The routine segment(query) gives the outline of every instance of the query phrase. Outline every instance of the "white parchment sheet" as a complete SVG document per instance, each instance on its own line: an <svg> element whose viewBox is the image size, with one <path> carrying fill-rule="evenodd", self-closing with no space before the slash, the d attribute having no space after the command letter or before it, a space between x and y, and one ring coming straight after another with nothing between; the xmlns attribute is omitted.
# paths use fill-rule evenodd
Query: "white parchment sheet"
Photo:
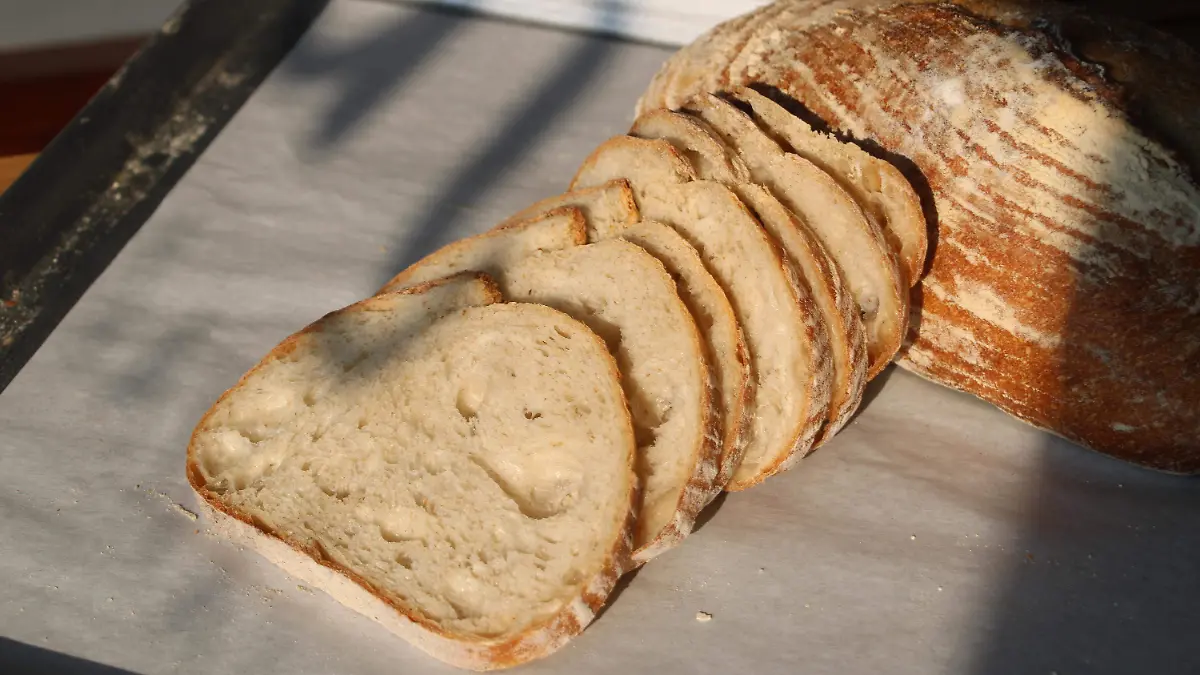
<svg viewBox="0 0 1200 675"><path fill-rule="evenodd" d="M660 49L509 23L356 0L337 0L235 118L0 398L0 672L268 674L449 672L443 666L323 595L306 589L252 553L211 537L187 511L195 503L182 471L187 436L206 407L277 341L324 313L364 297L403 265L455 238L481 230L536 199L559 192L596 143L627 128L634 101L668 53ZM596 623L557 655L523 669L529 673L1035 674L1200 672L1200 484L1119 464L1014 422L987 405L896 371L879 378L861 415L837 439L792 471L746 493L730 495L685 544L636 573Z"/></svg>

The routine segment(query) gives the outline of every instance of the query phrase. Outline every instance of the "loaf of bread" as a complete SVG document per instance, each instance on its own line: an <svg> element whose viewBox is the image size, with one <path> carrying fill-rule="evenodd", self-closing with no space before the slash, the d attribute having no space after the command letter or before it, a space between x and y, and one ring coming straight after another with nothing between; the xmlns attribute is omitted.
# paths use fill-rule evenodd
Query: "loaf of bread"
<svg viewBox="0 0 1200 675"><path fill-rule="evenodd" d="M672 57L656 75L638 108L681 107L699 93L752 86L819 128L823 123L897 165L923 194L931 227L928 271L914 292L908 342L898 362L919 375L978 396L1022 419L1096 450L1149 467L1180 473L1200 473L1200 191L1193 174L1200 155L1200 56L1176 39L1126 22L1090 17L1066 6L1005 0L958 0L957 4L919 0L781 0L718 27Z"/></svg>
<svg viewBox="0 0 1200 675"><path fill-rule="evenodd" d="M496 287L482 276L467 274L377 296L331 314L284 341L218 400L197 426L187 452L187 474L214 531L241 543L440 659L461 667L483 670L516 665L552 652L589 624L629 562L637 489L633 471L635 439L617 368L603 341L579 322L544 305L502 304Z"/></svg>

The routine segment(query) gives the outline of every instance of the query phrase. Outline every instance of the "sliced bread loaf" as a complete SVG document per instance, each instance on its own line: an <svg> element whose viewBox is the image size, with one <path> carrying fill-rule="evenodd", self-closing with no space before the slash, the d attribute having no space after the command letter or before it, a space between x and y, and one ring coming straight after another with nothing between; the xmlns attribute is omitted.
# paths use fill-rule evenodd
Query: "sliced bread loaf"
<svg viewBox="0 0 1200 675"><path fill-rule="evenodd" d="M499 304L495 287L473 275L373 297L327 316L284 341L218 400L197 426L188 449L187 474L217 532L233 538L436 657L459 667L483 670L515 665L555 651L590 622L628 563L635 487L633 430L616 367L603 342L584 325L553 309L529 304Z"/></svg>
<svg viewBox="0 0 1200 675"><path fill-rule="evenodd" d="M820 446L840 430L860 404L866 381L866 352L863 322L850 295L845 292L840 273L820 243L804 223L785 207L765 188L748 182L748 170L728 144L704 122L690 115L660 109L644 113L634 122L632 134L667 140L690 159L700 179L710 179L727 184L755 214L803 278L823 320L813 323L813 333L826 333L828 339L818 334L817 339L828 342L833 366L829 421L813 442L813 448Z"/></svg>
<svg viewBox="0 0 1200 675"><path fill-rule="evenodd" d="M688 533L712 489L721 448L715 383L697 325L680 298L675 283L657 259L631 243L614 240L583 246L566 245L529 256L530 249L506 241L529 236L524 228L506 227L450 245L454 255L433 254L426 258L442 274L467 270L482 271L494 276L506 298L550 305L578 318L607 340L620 365L639 437L639 476L644 480L644 505L637 520L634 559L640 564L679 543ZM412 278L425 276L423 260L405 272ZM403 286L392 282L384 290L397 290ZM505 253L520 250L520 257Z"/></svg>
<svg viewBox="0 0 1200 675"><path fill-rule="evenodd" d="M581 209L573 207L558 207L545 212L539 212L527 219L512 221L492 230L447 245L417 261L388 281L379 292L399 290L463 271L474 271L494 274L521 259L539 251L559 249L586 243L587 226Z"/></svg>
<svg viewBox="0 0 1200 675"><path fill-rule="evenodd" d="M807 226L766 189L758 185L743 183L732 187L744 204L753 211L766 230L777 242L807 282L807 286L821 319L819 329L827 331L832 367L831 392L828 422L813 443L814 449L827 441L843 428L860 405L867 380L867 353L864 325L853 299L846 290L838 268L829 257L823 246Z"/></svg>
<svg viewBox="0 0 1200 675"><path fill-rule="evenodd" d="M619 365L638 441L638 474L642 481L643 501L635 529L633 561L641 564L677 544L690 532L711 491L720 449L715 385L697 325L676 291L676 284L656 258L632 243L616 239L534 255L507 269L501 283L507 298L544 304L560 310L588 325L607 342Z"/></svg>
<svg viewBox="0 0 1200 675"><path fill-rule="evenodd" d="M749 169L732 148L720 140L704 121L692 116L664 109L656 109L637 117L629 132L632 136L649 139L661 139L667 141L688 159L694 169L698 179L713 180L727 184L745 182L750 179Z"/></svg>
<svg viewBox="0 0 1200 675"><path fill-rule="evenodd" d="M592 187L570 191L539 201L515 214L500 224L497 229L535 218L555 209L574 207L581 211L587 224L589 240L597 240L596 231L610 231L638 222L639 216L632 191L627 181L618 179Z"/></svg>
<svg viewBox="0 0 1200 675"><path fill-rule="evenodd" d="M666 270L675 280L680 297L696 321L705 344L709 363L717 386L718 428L714 429L720 449L716 473L709 496L710 501L718 495L732 477L744 454L752 410L749 404L753 397L749 355L741 330L727 295L707 269L695 248L667 224L646 220L619 232L621 238L638 245L662 262Z"/></svg>
<svg viewBox="0 0 1200 675"><path fill-rule="evenodd" d="M734 491L748 488L787 468L809 450L827 418L832 367L824 334L813 330L820 317L804 284L777 243L763 230L762 226L728 187L708 180L676 185L662 185L646 191L642 214L669 223L696 248L711 273L724 288L742 326L749 349L754 386L753 415L743 459L726 488Z"/></svg>
<svg viewBox="0 0 1200 675"><path fill-rule="evenodd" d="M806 122L770 98L750 88L740 87L729 92L732 98L748 106L761 126L786 149L812 162L838 181L853 197L860 207L878 223L893 250L904 263L909 286L914 286L919 280L924 268L928 244L927 228L918 195L903 174L893 165L868 153L854 143L845 143L830 135L817 132Z"/></svg>
<svg viewBox="0 0 1200 675"><path fill-rule="evenodd" d="M814 164L792 153L787 153L758 127L754 120L728 102L712 94L702 94L690 100L684 108L706 121L731 145L736 147L750 169L753 181L766 187L813 230L841 271L857 303L866 327L870 378L886 367L901 345L908 319L908 296L904 273L877 224L867 218L852 198L836 181Z"/></svg>

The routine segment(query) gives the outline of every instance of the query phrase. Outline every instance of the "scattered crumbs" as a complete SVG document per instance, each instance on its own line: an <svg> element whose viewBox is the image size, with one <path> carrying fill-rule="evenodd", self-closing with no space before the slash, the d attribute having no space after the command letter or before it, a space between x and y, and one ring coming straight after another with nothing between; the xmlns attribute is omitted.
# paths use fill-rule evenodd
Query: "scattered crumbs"
<svg viewBox="0 0 1200 675"><path fill-rule="evenodd" d="M759 575L760 574L765 573L765 569L764 567L760 567L758 570Z"/></svg>
<svg viewBox="0 0 1200 675"><path fill-rule="evenodd" d="M708 622L712 620L712 614L703 611L699 611L696 615L696 621L703 623Z"/></svg>
<svg viewBox="0 0 1200 675"><path fill-rule="evenodd" d="M809 608L810 607L809 603L805 603L804 606L805 608Z"/></svg>
<svg viewBox="0 0 1200 675"><path fill-rule="evenodd" d="M174 510L190 520L194 522L198 521L198 514L184 506L174 501L170 496L163 492L155 490L147 490L149 494L156 496L163 500Z"/></svg>
<svg viewBox="0 0 1200 675"><path fill-rule="evenodd" d="M383 245L379 246L379 249L381 253L387 253L388 250L386 246L381 246Z"/></svg>
<svg viewBox="0 0 1200 675"><path fill-rule="evenodd" d="M1025 556L1026 560L1029 562L1033 562L1035 561L1035 557L1031 552L1027 552Z"/></svg>
<svg viewBox="0 0 1200 675"><path fill-rule="evenodd" d="M917 537L916 536L915 534L911 535L910 536L910 540L915 541Z"/></svg>
<svg viewBox="0 0 1200 675"><path fill-rule="evenodd" d="M944 590L942 586L938 586L937 589L938 592L942 592Z"/></svg>
<svg viewBox="0 0 1200 675"><path fill-rule="evenodd" d="M306 586L299 584L297 584L297 589L312 594L313 590L310 588Z"/></svg>

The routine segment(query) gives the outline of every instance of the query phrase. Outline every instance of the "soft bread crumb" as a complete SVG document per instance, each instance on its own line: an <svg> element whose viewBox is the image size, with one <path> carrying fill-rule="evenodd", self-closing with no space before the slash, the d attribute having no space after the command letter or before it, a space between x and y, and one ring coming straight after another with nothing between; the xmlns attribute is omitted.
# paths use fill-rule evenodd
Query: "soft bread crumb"
<svg viewBox="0 0 1200 675"><path fill-rule="evenodd" d="M612 359L586 327L549 308L520 304L468 307L436 321L430 316L440 300L430 294L393 294L374 298L330 317L285 343L216 404L197 429L189 453L189 472L202 497L250 520L258 530L284 537L360 577L380 595L445 632L469 638L519 635L566 611L582 618L579 599L597 578L609 576L612 553L624 540L632 490L632 432Z"/></svg>

